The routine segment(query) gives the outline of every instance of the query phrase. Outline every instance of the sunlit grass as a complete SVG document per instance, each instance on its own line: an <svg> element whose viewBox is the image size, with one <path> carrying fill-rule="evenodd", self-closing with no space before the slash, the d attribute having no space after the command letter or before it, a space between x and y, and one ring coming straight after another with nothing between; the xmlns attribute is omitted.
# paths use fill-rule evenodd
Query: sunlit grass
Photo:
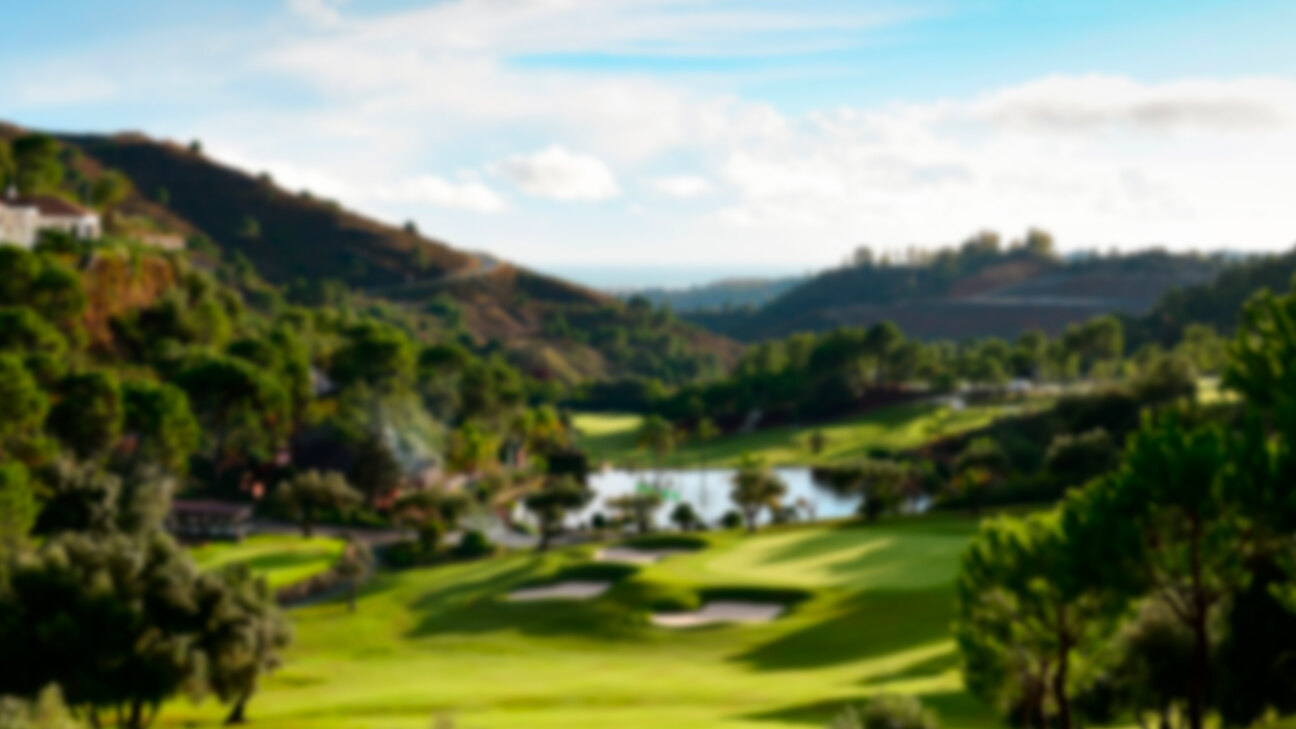
<svg viewBox="0 0 1296 729"><path fill-rule="evenodd" d="M735 466L746 452L758 457L771 465L810 465L840 462L865 455L873 450L896 451L914 448L936 438L983 427L1010 410L1001 405L970 406L959 410L931 403L911 403L879 409L864 415L814 425L784 426L758 430L751 433L721 437L704 446L688 439L662 462L668 467ZM578 414L574 419L575 426L583 434L582 443L596 463L610 463L617 466L650 464L652 455L636 447L636 434L642 418L628 414ZM811 437L816 430L825 435L825 447L817 454L811 447ZM1043 400L1029 406L1040 407Z"/></svg>
<svg viewBox="0 0 1296 729"><path fill-rule="evenodd" d="M574 547L546 555L512 554L486 561L381 574L364 589L354 615L340 601L293 611L298 639L282 671L267 681L251 707L253 725L290 728L429 727L438 714L453 718L456 727L493 728L751 729L784 726L822 726L841 706L880 691L917 692L942 714L946 728L997 726L994 716L962 690L949 629L956 556L975 524L969 520L947 516L886 521L874 526L835 524L782 528L752 536L734 532L710 533L706 549L639 570L603 597L591 602L514 604L501 599L514 588L586 562L593 548ZM650 626L645 619L654 596L716 588L802 588L810 596L772 624L671 631ZM162 716L167 726L212 726L220 717L219 707L176 702ZM206 560L225 560L212 549Z"/></svg>
<svg viewBox="0 0 1296 729"><path fill-rule="evenodd" d="M287 586L327 570L336 562L344 547L344 541L322 537L307 539L291 535L263 535L251 537L239 543L212 543L190 550L196 562L205 569L215 569L231 563L245 562L264 575L272 588Z"/></svg>

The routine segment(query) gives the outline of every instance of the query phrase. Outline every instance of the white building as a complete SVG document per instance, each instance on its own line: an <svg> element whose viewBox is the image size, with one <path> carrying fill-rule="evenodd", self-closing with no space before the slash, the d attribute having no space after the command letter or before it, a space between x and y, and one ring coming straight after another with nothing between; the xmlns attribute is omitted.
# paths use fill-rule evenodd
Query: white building
<svg viewBox="0 0 1296 729"><path fill-rule="evenodd" d="M61 230L81 239L93 239L101 236L101 218L94 212L58 197L46 195L20 196L12 187L0 201L0 242L31 248L37 241L41 232L47 230Z"/></svg>

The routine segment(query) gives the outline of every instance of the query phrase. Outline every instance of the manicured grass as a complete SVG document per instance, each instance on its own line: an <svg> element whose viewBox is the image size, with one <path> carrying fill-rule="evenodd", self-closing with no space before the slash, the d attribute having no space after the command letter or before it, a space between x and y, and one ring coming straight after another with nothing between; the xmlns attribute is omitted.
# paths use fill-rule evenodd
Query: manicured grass
<svg viewBox="0 0 1296 729"><path fill-rule="evenodd" d="M731 532L705 534L706 548L628 572L605 596L586 602L509 603L503 597L520 585L568 575L591 558L594 546L572 547L544 555L515 553L483 561L379 574L363 591L353 615L341 601L294 610L298 641L286 657L286 667L268 680L250 707L252 726L312 729L429 727L437 716L452 718L455 727L490 729L747 729L822 725L843 706L878 692L916 693L940 713L947 729L1000 726L994 715L963 691L949 630L956 556L975 524L949 515L871 524L827 524L776 528L754 536ZM774 600L790 606L788 614L768 624L668 630L650 626L646 615L651 608L687 609L707 598ZM220 707L176 701L163 713L162 726L214 726Z"/></svg>
<svg viewBox="0 0 1296 729"><path fill-rule="evenodd" d="M957 411L944 406L928 403L911 403L879 409L864 415L815 425L774 427L744 434L721 437L703 447L689 440L662 462L666 467L698 467L704 460L708 466L735 466L745 452L760 457L769 465L813 465L839 462L862 456L874 449L893 451L913 448L938 437L983 427L1013 409L1002 405L971 406ZM575 426L582 434L582 443L595 463L646 466L652 464L652 455L636 447L635 440L641 417L627 414L579 414L574 419ZM824 451L815 455L810 445L811 433L822 430L827 439ZM1029 406L1037 407L1046 403L1042 399Z"/></svg>
<svg viewBox="0 0 1296 729"><path fill-rule="evenodd" d="M245 562L266 577L270 587L277 588L293 584L331 568L341 554L345 544L342 540L320 537L305 539L297 536L277 535L252 536L239 543L212 543L190 550L196 561L204 569L213 569L237 562Z"/></svg>

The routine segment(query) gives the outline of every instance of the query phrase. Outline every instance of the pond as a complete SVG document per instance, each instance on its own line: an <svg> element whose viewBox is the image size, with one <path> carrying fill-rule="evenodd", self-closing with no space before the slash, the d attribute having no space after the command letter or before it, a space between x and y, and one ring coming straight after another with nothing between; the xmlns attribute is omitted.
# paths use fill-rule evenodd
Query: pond
<svg viewBox="0 0 1296 729"><path fill-rule="evenodd" d="M709 525L715 525L725 513L735 508L729 497L734 469L711 469L663 470L660 474L647 470L634 471L610 469L589 474L589 484L597 497L573 520L577 523L587 523L596 512L610 513L605 499L627 494L659 484L663 490L666 501L657 515L658 526L669 526L669 514L677 503L688 502ZM803 467L772 468L788 487L783 505L797 507L799 520L833 519L855 515L859 499L837 497L812 483L811 469ZM762 523L770 520L767 509L761 516Z"/></svg>

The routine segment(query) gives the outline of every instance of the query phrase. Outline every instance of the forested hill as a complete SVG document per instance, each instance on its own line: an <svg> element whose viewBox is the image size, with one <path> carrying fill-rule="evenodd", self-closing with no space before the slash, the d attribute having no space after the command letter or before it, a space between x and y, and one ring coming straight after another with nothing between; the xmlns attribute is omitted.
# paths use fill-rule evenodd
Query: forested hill
<svg viewBox="0 0 1296 729"><path fill-rule="evenodd" d="M1169 291L1212 281L1229 264L1225 259L1150 251L1121 256L1098 256L1082 259L1065 259L1054 254L1049 236L1034 230L1023 242L1002 246L996 234L980 234L956 248L944 249L905 264L886 264L863 254L854 264L821 273L759 308L734 311L707 311L688 313L687 318L720 333L747 341L758 341L802 331L821 331L842 326L868 326L881 321L892 321L915 338L959 340L990 336L1011 338L1031 328L1058 335L1070 324L1106 313L1145 314Z"/></svg>
<svg viewBox="0 0 1296 729"><path fill-rule="evenodd" d="M1231 266L1212 281L1166 293L1148 313L1138 317L1130 317L1125 323L1131 345L1152 342L1166 345L1175 342L1188 324L1206 324L1223 333L1232 333L1238 325L1244 303L1258 292L1265 289L1275 293L1287 291L1296 276L1296 249L1285 253L1254 257Z"/></svg>
<svg viewBox="0 0 1296 729"><path fill-rule="evenodd" d="M249 264L262 277L299 298L335 297L340 293L445 315L483 347L497 341L509 350L518 364L535 375L569 381L635 375L677 382L718 370L736 359L740 346L673 317L648 316L607 295L480 254L466 252L418 231L412 224L393 226L362 216L307 191L286 191L270 178L230 167L206 155L198 143L180 144L130 133L113 135L55 134L63 180L54 192L88 203L97 180L110 171L120 172L128 182L122 199L114 204L111 219L116 232L155 232L179 235L194 251ZM27 130L0 123L0 144L30 134ZM588 321L593 328L584 333L564 331L565 321Z"/></svg>

